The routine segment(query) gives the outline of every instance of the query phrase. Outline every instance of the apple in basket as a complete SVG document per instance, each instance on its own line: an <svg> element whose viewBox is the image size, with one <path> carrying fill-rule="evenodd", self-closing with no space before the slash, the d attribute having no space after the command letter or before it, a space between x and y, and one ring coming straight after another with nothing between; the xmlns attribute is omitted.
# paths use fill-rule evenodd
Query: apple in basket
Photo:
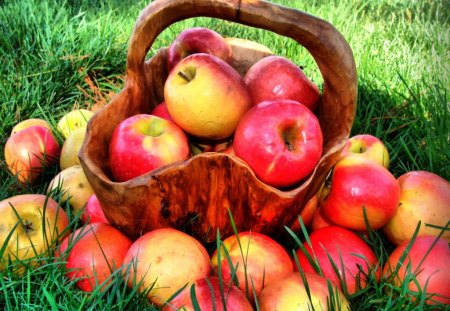
<svg viewBox="0 0 450 311"><path fill-rule="evenodd" d="M242 118L239 123L234 136L233 147L236 155L248 163L260 180L272 186L281 188L295 185L310 174L314 169L321 157L323 140L322 131L317 117L304 105L292 100L274 100L262 102L251 108Z"/></svg>
<svg viewBox="0 0 450 311"><path fill-rule="evenodd" d="M199 53L204 53L211 54L219 58L228 63L231 61L232 53L232 49L226 40L218 33L210 29L201 27L194 27L182 31L172 43L169 47L167 53L167 61L168 69L170 70L180 61L184 58L192 54Z"/></svg>
<svg viewBox="0 0 450 311"><path fill-rule="evenodd" d="M122 121L116 128L113 133L109 148L110 156L110 166L114 179L120 182L126 181L151 171L162 166L186 159L189 155L189 145L187 135L176 124L168 120L153 115L145 114L139 114L130 117Z"/></svg>

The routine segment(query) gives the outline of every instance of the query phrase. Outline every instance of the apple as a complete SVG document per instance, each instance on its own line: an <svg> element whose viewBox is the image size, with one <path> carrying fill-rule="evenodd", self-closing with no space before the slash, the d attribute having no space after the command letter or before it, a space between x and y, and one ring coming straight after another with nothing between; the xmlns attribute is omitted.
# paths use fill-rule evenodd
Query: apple
<svg viewBox="0 0 450 311"><path fill-rule="evenodd" d="M86 109L76 109L71 111L66 114L59 120L57 124L57 128L64 138L65 140L70 135L68 134L76 129L83 127L86 127L89 120L95 113L91 111Z"/></svg>
<svg viewBox="0 0 450 311"><path fill-rule="evenodd" d="M51 166L57 162L59 158L61 149L56 139L48 128L38 125L34 125L21 130L9 137L4 147L5 161L9 171L22 183L32 183L36 182L47 167Z"/></svg>
<svg viewBox="0 0 450 311"><path fill-rule="evenodd" d="M95 193L89 197L89 198L81 216L81 221L85 223L109 223L105 216L101 205Z"/></svg>
<svg viewBox="0 0 450 311"><path fill-rule="evenodd" d="M377 270L378 260L372 248L361 238L356 234L349 230L338 226L330 226L314 231L309 235L311 245L306 241L303 245L308 255L314 260L316 260L324 277L330 280L337 286L341 287L341 281L345 286L346 293L353 294L366 287L367 283L367 276L374 271L379 280L379 273L375 269ZM296 251L301 269L306 272L317 273L309 261L307 256L301 248ZM340 275L337 275L333 268L332 261L337 267Z"/></svg>
<svg viewBox="0 0 450 311"><path fill-rule="evenodd" d="M388 223L396 213L400 198L400 187L395 177L383 166L363 157L351 155L343 158L336 163L331 176L331 185L329 194L325 197L321 205L322 211L326 217L335 224L347 228L358 231L364 231L367 229L364 217L364 208L366 213L369 226L374 230L380 229Z"/></svg>
<svg viewBox="0 0 450 311"><path fill-rule="evenodd" d="M337 287L332 288L332 295L330 295L330 291L328 286L329 280L316 274L305 272L304 275L307 286L305 284L299 272L293 272L285 276L280 278L273 283L264 288L258 297L259 311L290 310L350 310L350 306L347 300L341 291Z"/></svg>
<svg viewBox="0 0 450 311"><path fill-rule="evenodd" d="M233 147L237 156L246 161L260 180L272 186L282 188L294 185L312 173L322 154L323 137L318 119L307 107L293 100L275 100L262 102L252 107L248 111L241 119L234 135Z"/></svg>
<svg viewBox="0 0 450 311"><path fill-rule="evenodd" d="M211 271L210 258L204 246L197 240L188 234L172 228L162 228L148 232L143 235L134 242L125 256L124 263L128 268L124 273L124 277L129 287L134 287L138 285L141 292L145 291L149 300L158 306L162 306L170 297L185 286L191 284L197 280L208 276Z"/></svg>
<svg viewBox="0 0 450 311"><path fill-rule="evenodd" d="M78 155L84 140L87 131L86 127L76 129L69 133L69 135L66 140L65 140L61 149L61 154L59 160L61 171L71 166L78 165L80 164L80 161Z"/></svg>
<svg viewBox="0 0 450 311"><path fill-rule="evenodd" d="M173 121L167 109L167 106L165 102L164 101L154 107L150 114L153 115L157 116L170 121Z"/></svg>
<svg viewBox="0 0 450 311"><path fill-rule="evenodd" d="M109 162L112 174L115 180L121 182L126 181L151 171L165 165L186 159L189 155L189 145L187 136L175 123L153 115L145 114L139 114L130 117L122 121L115 129L112 136L109 148L110 155Z"/></svg>
<svg viewBox="0 0 450 311"><path fill-rule="evenodd" d="M334 225L332 221L327 218L324 214L321 207L319 206L315 212L312 218L310 229L312 232L319 229L330 226Z"/></svg>
<svg viewBox="0 0 450 311"><path fill-rule="evenodd" d="M102 223L96 223L87 225L78 229L69 236L64 239L58 249L56 258L60 258L65 261L66 274L69 280L76 281L76 286L81 290L85 292L91 292L99 288L100 291L104 291L112 280L112 276L116 271L122 267L124 257L132 243L132 241L116 228L108 224Z"/></svg>
<svg viewBox="0 0 450 311"><path fill-rule="evenodd" d="M310 198L301 211L299 215L305 227L309 227L313 218L314 215L318 208L318 194L315 194L311 199ZM297 217L291 225L289 228L295 232L299 232L301 230L301 226L299 221Z"/></svg>
<svg viewBox="0 0 450 311"><path fill-rule="evenodd" d="M360 156L365 157L378 163L388 169L390 160L389 153L384 143L378 138L372 135L368 134L361 134L350 137L343 149L341 153L342 157L350 155Z"/></svg>
<svg viewBox="0 0 450 311"><path fill-rule="evenodd" d="M37 118L30 118L32 119L27 119L23 121L20 122L14 126L11 132L11 135L15 134L20 131L31 126L39 125L44 127L51 131L52 131L52 127L51 126L46 120Z"/></svg>
<svg viewBox="0 0 450 311"><path fill-rule="evenodd" d="M64 170L57 174L51 181L47 189L47 193L55 196L59 192L61 196L61 202L68 202L72 207L76 213L81 213L88 200L94 192L81 166L82 165L75 165Z"/></svg>
<svg viewBox="0 0 450 311"><path fill-rule="evenodd" d="M164 86L164 96L170 116L183 130L192 135L203 139L216 140L229 138L234 132L241 117L251 107L251 100L246 86L242 77L229 65L217 57L209 54L200 53L190 55L179 62L170 72Z"/></svg>
<svg viewBox="0 0 450 311"><path fill-rule="evenodd" d="M162 311L174 311L178 310L191 311L198 310L194 308L191 296L191 288L194 287L196 300L201 311L202 310L212 310L221 311L225 310L230 311L253 311L252 306L243 292L233 285L231 284L222 283L222 288L219 278L212 276L200 279L194 282L191 286L186 288L169 303L165 305Z"/></svg>
<svg viewBox="0 0 450 311"><path fill-rule="evenodd" d="M450 241L450 231L448 227L450 219L450 184L447 180L436 174L425 171L411 171L402 175L397 179L400 186L400 202L397 210L390 222L383 228L384 233L393 244L398 245L404 241L411 238L420 220L422 224L417 235L432 235L436 236L440 234L442 230L428 225L440 226L444 229L447 225L447 230L443 231L442 237Z"/></svg>
<svg viewBox="0 0 450 311"><path fill-rule="evenodd" d="M420 291L425 291L428 299L425 301L429 304L439 303L450 304L450 271L449 267L450 257L450 250L447 240L433 236L417 236L408 252L407 248L410 240L403 241L390 255L383 269L383 276L386 277L387 281L397 287L403 288L399 294L404 295L404 282L408 282L407 286L412 293L418 293L419 298L421 295ZM403 255L407 256L402 260Z"/></svg>
<svg viewBox="0 0 450 311"><path fill-rule="evenodd" d="M279 279L293 271L293 265L289 255L285 249L277 242L268 236L257 232L246 231L227 237L221 246L225 249L215 250L211 259L212 265L217 274L220 266L222 276L225 283L230 283L235 275L239 283L239 288L249 297L253 297L253 293L259 294L264 287Z"/></svg>
<svg viewBox="0 0 450 311"><path fill-rule="evenodd" d="M243 80L247 84L254 106L262 101L283 99L294 100L299 102L313 111L317 105L320 95L317 85L312 82L297 65L290 60L284 57L275 55L263 58L250 67Z"/></svg>
<svg viewBox="0 0 450 311"><path fill-rule="evenodd" d="M36 257L44 254L50 249L54 248L57 242L63 238L68 226L68 218L65 212L53 199L41 194L25 194L14 196L0 201L0 244L2 249L0 261L0 271L7 269L21 276L28 265L35 266L39 265L39 261ZM10 266L9 262L14 263Z"/></svg>
<svg viewBox="0 0 450 311"><path fill-rule="evenodd" d="M210 29L201 27L195 27L193 28L189 28L184 30L179 34L168 48L167 53L167 64L169 71L183 59L192 54L199 53L204 53L213 55L230 64L232 57L232 51L230 46L226 40L218 33Z"/></svg>

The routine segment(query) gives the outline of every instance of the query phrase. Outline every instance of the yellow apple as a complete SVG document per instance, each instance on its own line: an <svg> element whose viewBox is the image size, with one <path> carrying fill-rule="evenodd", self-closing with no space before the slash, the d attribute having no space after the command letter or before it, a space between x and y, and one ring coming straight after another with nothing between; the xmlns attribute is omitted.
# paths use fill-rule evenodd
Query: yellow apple
<svg viewBox="0 0 450 311"><path fill-rule="evenodd" d="M5 248L0 260L0 271L5 269L11 261L19 264L14 264L9 268L20 275L25 271L25 266L19 263L22 262L34 266L40 263L32 260L39 255L45 254L49 249L54 247L56 242L64 237L65 230L68 224L68 219L66 214L56 201L44 195L38 194L25 194L11 197L0 201L0 245Z"/></svg>
<svg viewBox="0 0 450 311"><path fill-rule="evenodd" d="M95 113L91 111L86 109L75 109L64 115L59 121L57 125L57 128L61 133L66 140L69 135L69 133L73 131L78 128L85 127L90 119Z"/></svg>
<svg viewBox="0 0 450 311"><path fill-rule="evenodd" d="M80 164L80 161L78 155L84 140L86 133L86 127L81 127L71 132L65 141L63 145L61 150L60 161L60 165L61 171L69 167Z"/></svg>

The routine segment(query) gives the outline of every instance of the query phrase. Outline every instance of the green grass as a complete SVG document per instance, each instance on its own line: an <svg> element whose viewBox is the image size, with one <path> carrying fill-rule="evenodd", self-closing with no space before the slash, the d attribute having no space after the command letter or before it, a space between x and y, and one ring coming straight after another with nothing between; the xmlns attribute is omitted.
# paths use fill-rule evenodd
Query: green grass
<svg viewBox="0 0 450 311"><path fill-rule="evenodd" d="M381 138L387 144L391 157L390 171L397 177L410 170L428 170L450 180L449 115L449 21L447 0L434 1L430 0L315 1L278 0L274 2L303 10L329 21L344 35L353 50L358 72L358 107L352 134L369 133ZM71 1L5 0L0 3L0 145L4 146L13 126L20 121L33 117L44 118L54 126L63 115L74 108L88 108L99 101L107 99L110 92L118 93L122 87L128 40L137 17L147 3L143 1ZM49 253L40 269L30 270L20 279L5 271L0 274L0 308L13 310L64 309L156 309L132 289L126 288L118 275L114 276L109 291L88 295L76 290L73 283L66 279ZM150 57L160 46L167 46L181 29L194 26L210 27L226 36L236 36L255 40L268 46L277 54L288 57L304 68L305 73L320 85L321 76L312 58L306 50L290 39L278 36L268 32L208 18L197 18L177 23L164 31L149 52ZM403 296L386 296L387 284L372 282L363 295L349 298L355 310L393 309L422 309ZM56 170L48 173L39 185L20 187L6 169L3 147L0 151L0 200L21 193L43 193ZM379 232L375 232L370 240L380 258L385 260L392 247ZM72 228L78 224L76 217L72 216Z"/></svg>

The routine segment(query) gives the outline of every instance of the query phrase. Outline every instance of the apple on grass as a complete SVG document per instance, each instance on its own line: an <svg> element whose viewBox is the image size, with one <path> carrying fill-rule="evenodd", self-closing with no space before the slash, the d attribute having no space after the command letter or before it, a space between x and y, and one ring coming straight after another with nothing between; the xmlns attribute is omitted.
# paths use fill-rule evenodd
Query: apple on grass
<svg viewBox="0 0 450 311"><path fill-rule="evenodd" d="M217 274L219 271L219 267L225 284L231 283L233 277L236 277L239 283L239 287L249 298L253 297L253 293L259 294L264 287L279 279L293 271L293 265L289 255L285 249L277 242L268 236L260 233L247 231L231 236L225 239L221 245L225 249L215 250L211 259L212 265Z"/></svg>
<svg viewBox="0 0 450 311"><path fill-rule="evenodd" d="M436 174L425 171L411 171L402 175L397 179L400 186L400 202L397 210L395 214L388 224L383 229L384 233L393 244L398 245L404 241L411 239L420 220L422 224L417 235L432 235L436 236L442 233L442 237L450 241L450 232L449 228L450 214L450 184L447 180ZM446 230L442 232L442 228L448 226Z"/></svg>
<svg viewBox="0 0 450 311"><path fill-rule="evenodd" d="M166 304L162 311L174 311L178 310L191 311L198 310L194 308L194 304L192 300L191 291L194 290L196 301L200 310L233 311L253 311L252 306L243 292L232 284L228 284L224 282L220 282L219 277L211 276L196 281L190 286L186 288L171 301L170 303Z"/></svg>
<svg viewBox="0 0 450 311"><path fill-rule="evenodd" d="M25 128L10 136L7 141L4 148L5 160L7 166L10 172L22 183L33 183L37 181L46 168L56 163L59 159L61 149L56 139L48 128L38 125L34 125Z"/></svg>
<svg viewBox="0 0 450 311"><path fill-rule="evenodd" d="M78 229L72 234L64 239L58 249L56 257L62 259L65 263L66 275L71 280L76 280L76 286L81 290L85 292L91 292L99 288L101 292L106 289L108 284L112 282L113 274L122 267L124 257L132 243L132 241L116 228L108 224L102 223L96 223L87 225Z"/></svg>
<svg viewBox="0 0 450 311"><path fill-rule="evenodd" d="M259 310L263 311L286 310L338 310L343 311L350 310L350 306L347 300L341 291L336 287L326 278L314 273L304 272L303 276L297 270L285 276L281 276L273 283L264 288L260 295L258 296ZM330 287L332 291L330 294Z"/></svg>
<svg viewBox="0 0 450 311"><path fill-rule="evenodd" d="M306 272L317 273L317 272L308 258L309 257L318 265L323 276L330 280L337 286L344 290L341 286L345 285L345 291L351 295L366 287L367 283L367 276L371 273L375 272L377 279L379 279L379 271L375 271L377 268L378 260L372 248L361 238L356 234L349 230L338 226L329 226L312 232L309 237L310 243L306 242L302 245L304 249L300 248L296 252L301 269ZM332 265L334 264L338 270L337 275Z"/></svg>
<svg viewBox="0 0 450 311"><path fill-rule="evenodd" d="M374 230L380 229L388 223L394 216L398 207L400 196L400 188L399 184L393 175L383 166L363 157L351 155L343 158L335 164L331 177L331 182L330 191L321 204L322 211L326 217L335 224L352 230L363 231L367 230L364 214L364 209L367 217L368 225Z"/></svg>
<svg viewBox="0 0 450 311"><path fill-rule="evenodd" d="M57 124L57 128L64 138L66 140L71 132L79 128L86 127L89 120L95 113L91 111L86 109L76 109L67 113L59 120Z"/></svg>
<svg viewBox="0 0 450 311"><path fill-rule="evenodd" d="M139 291L146 293L149 300L158 306L162 306L166 303L168 299L185 286L188 286L197 280L209 276L211 269L210 258L204 246L197 240L188 234L172 228L162 228L148 232L143 235L134 242L125 256L124 263L128 268L124 270L124 277L129 287L139 286Z"/></svg>
<svg viewBox="0 0 450 311"><path fill-rule="evenodd" d="M0 271L7 268L17 274L22 275L28 265L34 266L39 265L38 256L45 254L48 250L55 247L57 242L63 238L68 226L68 218L66 214L56 201L44 195L38 194L25 194L14 196L0 201L0 237L2 252L0 260Z"/></svg>
<svg viewBox="0 0 450 311"><path fill-rule="evenodd" d="M383 269L383 276L386 277L387 281L396 287L402 288L398 294L404 295L404 291L405 281L409 290L408 295L417 295L412 299L421 299L422 293L427 297L426 303L429 304L441 303L450 305L450 271L449 267L450 259L450 252L448 240L434 236L417 236L410 247L411 240L407 240L401 243L390 255Z"/></svg>
<svg viewBox="0 0 450 311"><path fill-rule="evenodd" d="M343 149L341 153L341 157L343 157L351 155L365 157L378 163L388 169L390 160L389 153L384 143L378 138L372 135L368 134L361 134L350 137Z"/></svg>
<svg viewBox="0 0 450 311"><path fill-rule="evenodd" d="M236 155L247 162L259 179L269 185L280 188L292 186L298 183L312 172L322 156L322 148L323 140L322 131L317 117L305 106L293 100L275 100L271 101L264 101L249 109L247 113L240 120L234 136L233 147Z"/></svg>
<svg viewBox="0 0 450 311"><path fill-rule="evenodd" d="M184 131L198 138L209 140L219 140L228 138L232 136L241 117L251 106L250 96L242 77L229 64L210 54L199 53L190 55L179 62L170 72L164 86L164 98L171 117Z"/></svg>
<svg viewBox="0 0 450 311"><path fill-rule="evenodd" d="M20 122L14 126L11 132L11 135L15 134L18 132L31 126L33 126L37 125L42 126L46 128L50 131L52 131L52 127L51 126L46 120L37 118L30 118L32 119L27 119Z"/></svg>
<svg viewBox="0 0 450 311"><path fill-rule="evenodd" d="M109 223L107 219L104 214L102 207L95 193L89 197L89 198L81 216L81 221L85 223Z"/></svg>
<svg viewBox="0 0 450 311"><path fill-rule="evenodd" d="M316 84L311 81L298 66L288 59L282 56L272 55L264 58L255 63L248 71L243 79L247 85L254 105L266 100L294 100L299 102L307 107L311 110L315 109L319 100L320 92Z"/></svg>
<svg viewBox="0 0 450 311"><path fill-rule="evenodd" d="M168 48L167 53L167 63L169 71L183 59L192 54L199 53L204 53L213 55L230 64L232 57L232 49L226 40L218 33L210 29L201 27L192 27L184 30L179 34Z"/></svg>
<svg viewBox="0 0 450 311"><path fill-rule="evenodd" d="M110 156L109 161L111 171L113 176L116 181L121 182L129 180L158 168L178 161L185 160L189 155L189 145L187 136L175 123L153 115L145 114L139 114L130 117L122 121L115 129L113 133L109 148L109 152Z"/></svg>

